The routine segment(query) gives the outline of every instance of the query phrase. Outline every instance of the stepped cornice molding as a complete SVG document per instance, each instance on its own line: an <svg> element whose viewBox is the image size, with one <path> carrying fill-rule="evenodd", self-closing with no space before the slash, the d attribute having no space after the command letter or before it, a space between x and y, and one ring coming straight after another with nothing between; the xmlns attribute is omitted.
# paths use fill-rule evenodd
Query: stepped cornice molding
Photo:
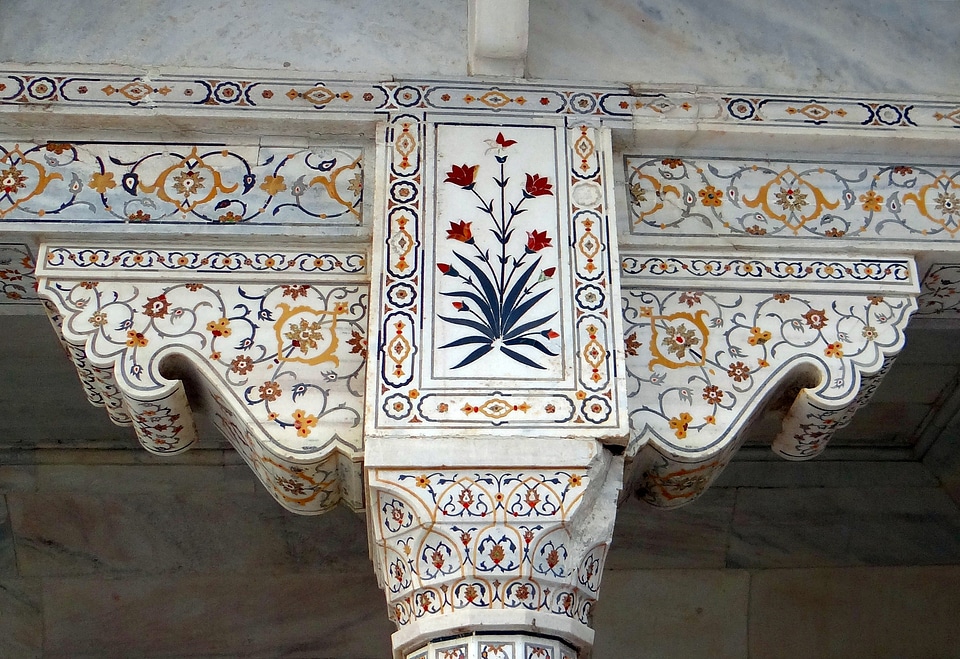
<svg viewBox="0 0 960 659"><path fill-rule="evenodd" d="M226 120L288 121L298 118L361 123L402 112L480 116L567 116L579 121L601 121L611 127L658 133L687 132L695 126L709 132L810 134L914 137L930 144L939 139L954 140L960 125L960 98L865 94L775 93L718 88L514 80L486 80L474 78L357 80L322 74L279 75L262 71L177 71L119 69L115 67L74 67L62 69L9 64L0 70L0 113L6 114L7 131L52 125L52 115L100 116L109 112L121 128L129 117L203 118ZM157 121L158 130L176 130L192 124ZM256 133L257 127L248 124L245 129ZM869 152L872 141L860 148ZM79 130L83 121L72 122Z"/></svg>

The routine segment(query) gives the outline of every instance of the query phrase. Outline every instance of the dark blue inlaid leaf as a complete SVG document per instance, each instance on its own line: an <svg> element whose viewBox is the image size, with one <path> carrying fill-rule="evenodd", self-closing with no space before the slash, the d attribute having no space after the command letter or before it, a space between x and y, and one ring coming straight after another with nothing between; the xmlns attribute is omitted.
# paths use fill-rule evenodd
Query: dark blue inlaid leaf
<svg viewBox="0 0 960 659"><path fill-rule="evenodd" d="M491 343L478 348L472 352L460 362L451 368L459 368L467 365L473 362L487 354L493 349Z"/></svg>
<svg viewBox="0 0 960 659"><path fill-rule="evenodd" d="M500 349L504 354L521 363L528 366L539 369L544 370L544 366L538 364L520 353L501 345Z"/></svg>

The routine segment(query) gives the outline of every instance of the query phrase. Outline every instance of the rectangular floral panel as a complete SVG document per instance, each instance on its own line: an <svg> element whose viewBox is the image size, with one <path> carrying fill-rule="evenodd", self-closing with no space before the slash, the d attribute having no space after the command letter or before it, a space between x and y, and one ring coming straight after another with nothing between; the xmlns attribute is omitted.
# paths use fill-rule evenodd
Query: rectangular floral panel
<svg viewBox="0 0 960 659"><path fill-rule="evenodd" d="M732 235L787 238L813 237L850 240L903 239L953 241L960 230L960 171L953 167L898 163L878 164L751 161L717 158L710 159L628 155L624 157L630 229L633 235L698 236Z"/></svg>
<svg viewBox="0 0 960 659"><path fill-rule="evenodd" d="M436 132L436 172L438 176L435 211L437 231L426 237L439 276L426 275L432 280L432 333L425 336L427 350L431 353L425 375L430 383L496 380L529 383L563 380L564 365L571 360L570 350L558 331L571 311L561 306L562 276L558 277L562 244L567 242L558 194L557 128L511 128L502 131L495 128L439 125Z"/></svg>
<svg viewBox="0 0 960 659"><path fill-rule="evenodd" d="M59 222L217 224L303 224L317 226L358 226L361 222L363 178L361 147L261 147L253 146L62 143L0 145L0 220Z"/></svg>
<svg viewBox="0 0 960 659"><path fill-rule="evenodd" d="M589 127L434 124L421 133L414 121L398 118L390 135L384 247L380 386L373 393L377 428L419 429L479 426L539 427L568 435L567 422L615 436L623 425L615 368L618 313L612 313L615 248L609 241L607 170L601 132Z"/></svg>

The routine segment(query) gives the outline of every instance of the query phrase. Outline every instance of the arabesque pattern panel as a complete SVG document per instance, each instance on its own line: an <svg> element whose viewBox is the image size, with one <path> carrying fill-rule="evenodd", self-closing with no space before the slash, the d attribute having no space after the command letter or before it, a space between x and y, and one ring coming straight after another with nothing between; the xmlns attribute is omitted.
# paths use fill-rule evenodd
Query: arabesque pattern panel
<svg viewBox="0 0 960 659"><path fill-rule="evenodd" d="M361 222L363 179L361 148L273 148L250 146L124 144L51 142L44 144L21 143L0 145L0 220L24 220L38 222L224 224L305 224L319 226L358 226Z"/></svg>
<svg viewBox="0 0 960 659"><path fill-rule="evenodd" d="M952 242L960 231L960 172L955 167L896 163L880 165L775 161L746 161L732 159L649 156L625 156L630 232L635 235L690 236L742 235L752 237L820 238L855 240L902 239Z"/></svg>

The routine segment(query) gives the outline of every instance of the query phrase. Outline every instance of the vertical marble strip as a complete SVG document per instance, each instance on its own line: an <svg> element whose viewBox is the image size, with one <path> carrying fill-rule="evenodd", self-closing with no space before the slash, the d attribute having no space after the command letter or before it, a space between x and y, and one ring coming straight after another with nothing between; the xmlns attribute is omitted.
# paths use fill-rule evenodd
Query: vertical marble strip
<svg viewBox="0 0 960 659"><path fill-rule="evenodd" d="M178 381L162 397L145 399L135 398L128 393L124 394L124 401L129 412L139 441L144 448L153 453L164 455L177 454L189 449L198 441L198 435L190 407L183 384Z"/></svg>

